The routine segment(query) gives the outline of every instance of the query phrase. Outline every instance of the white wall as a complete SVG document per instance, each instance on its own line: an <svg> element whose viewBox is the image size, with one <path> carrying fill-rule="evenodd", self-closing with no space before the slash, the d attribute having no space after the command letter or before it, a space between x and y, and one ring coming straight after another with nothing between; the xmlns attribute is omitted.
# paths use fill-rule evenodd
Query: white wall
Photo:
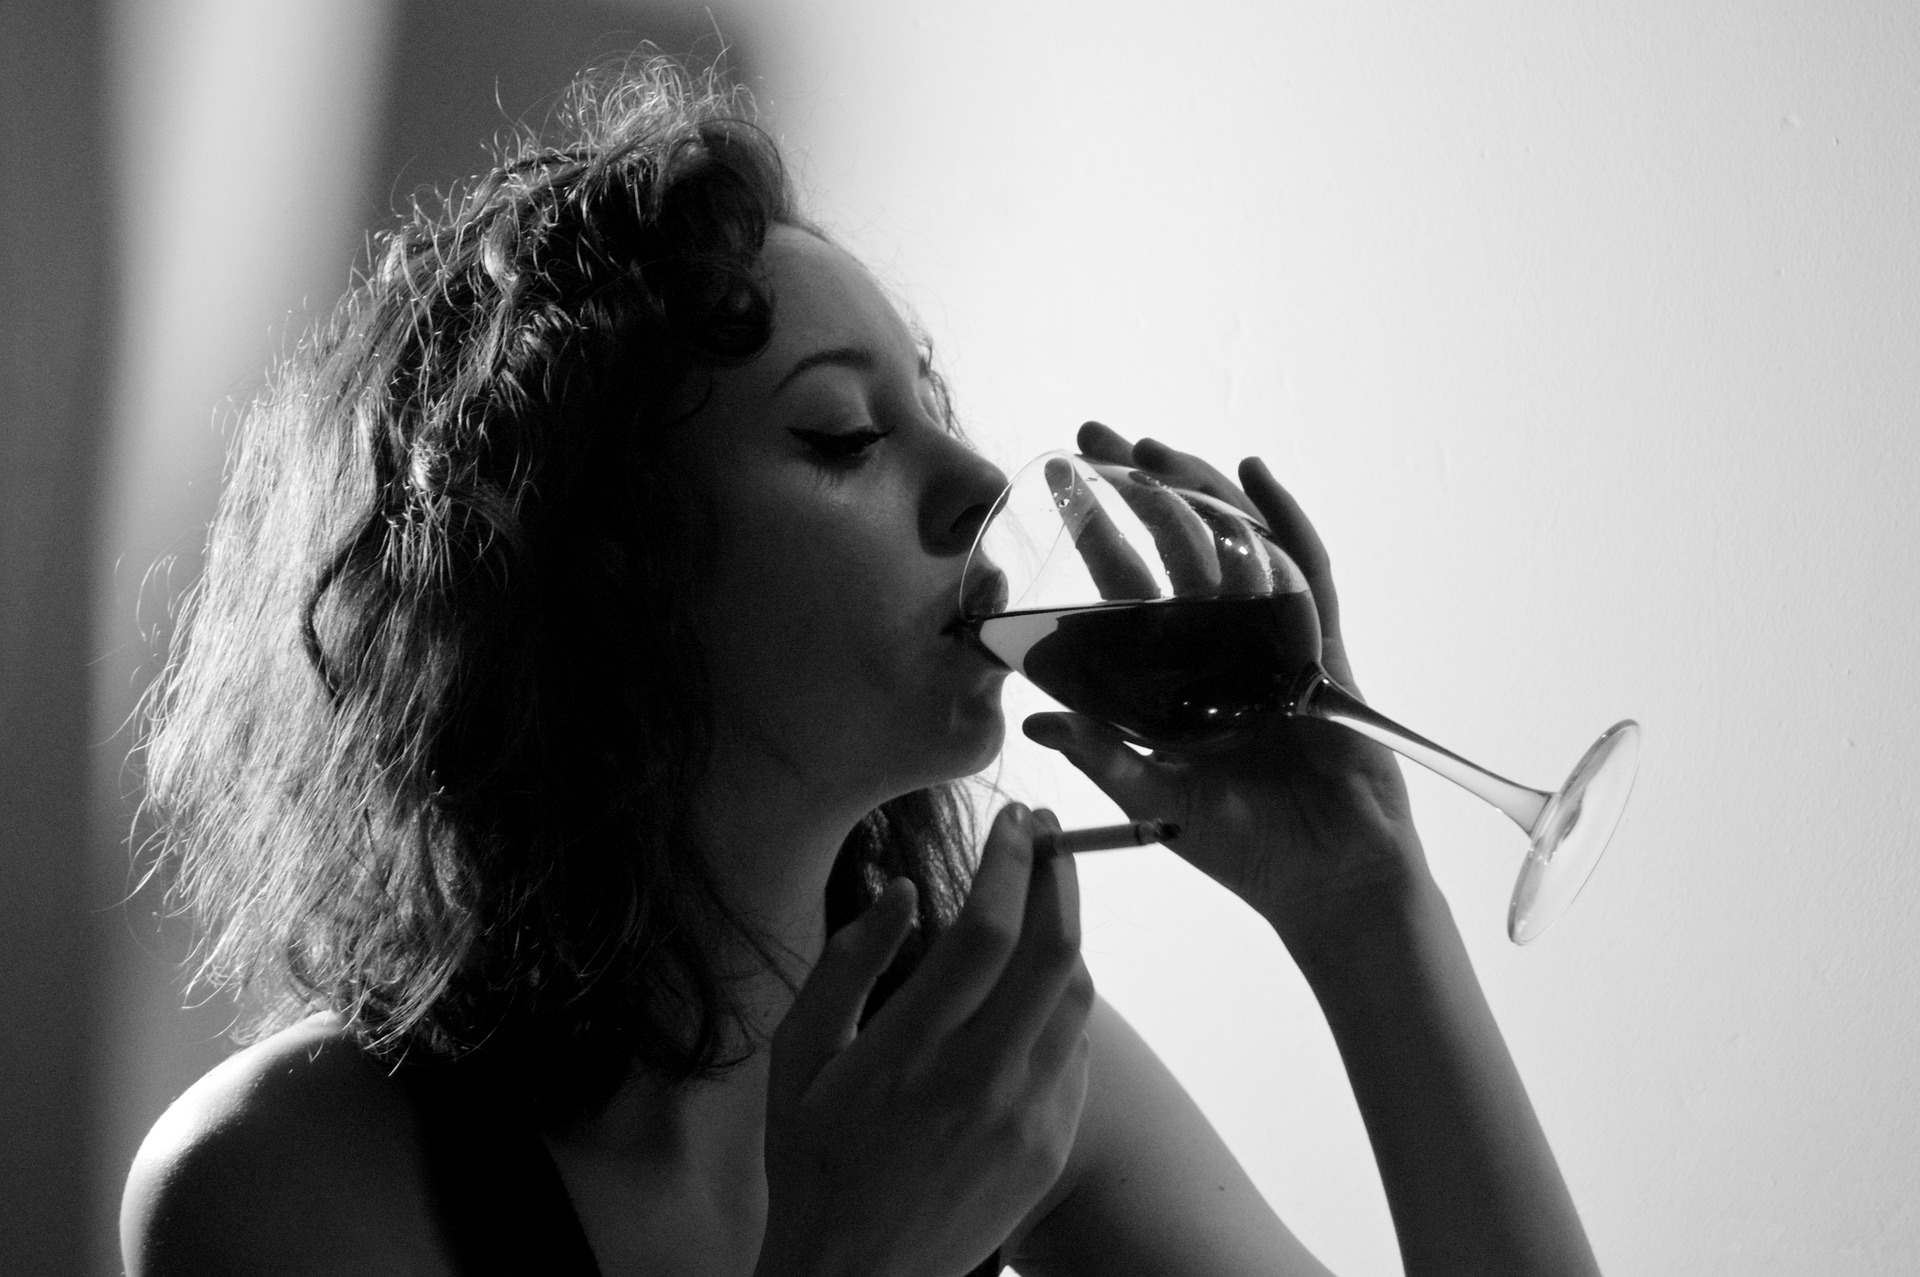
<svg viewBox="0 0 1920 1277"><path fill-rule="evenodd" d="M1549 784L1613 718L1640 717L1649 739L1628 823L1575 911L1534 948L1512 949L1500 928L1521 838L1502 818L1424 775L1411 778L1428 846L1609 1273L1909 1273L1920 1263L1914 840L1920 684L1913 659L1920 523L1906 495L1920 486L1920 11L1907 4L1299 4L1248 0L1156 5L1094 0L797 0L765 9L772 74L761 87L828 221L910 297L940 341L972 430L1003 463L1066 441L1085 416L1225 459L1261 452L1314 514L1336 558L1358 670L1376 705L1493 767ZM1085 864L1087 933L1098 980L1174 1065L1295 1229L1342 1273L1397 1271L1384 1204L1325 1030L1278 946L1241 910L1159 851ZM1111 808L1021 741L1005 764L1008 789L1091 821Z"/></svg>

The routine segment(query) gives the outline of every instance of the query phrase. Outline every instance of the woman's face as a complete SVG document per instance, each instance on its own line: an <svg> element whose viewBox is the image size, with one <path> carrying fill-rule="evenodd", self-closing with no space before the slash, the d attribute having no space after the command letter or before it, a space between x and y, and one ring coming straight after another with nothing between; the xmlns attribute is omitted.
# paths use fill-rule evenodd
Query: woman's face
<svg viewBox="0 0 1920 1277"><path fill-rule="evenodd" d="M846 253L808 233L776 226L760 263L774 306L774 331L766 349L748 364L714 371L709 399L679 432L681 456L711 511L716 540L703 581L700 626L714 687L721 750L749 750L771 761L824 801L866 808L904 792L980 769L998 752L1004 732L998 693L1004 672L954 631L962 570L974 533L1006 479L947 431L920 343L865 270Z"/></svg>

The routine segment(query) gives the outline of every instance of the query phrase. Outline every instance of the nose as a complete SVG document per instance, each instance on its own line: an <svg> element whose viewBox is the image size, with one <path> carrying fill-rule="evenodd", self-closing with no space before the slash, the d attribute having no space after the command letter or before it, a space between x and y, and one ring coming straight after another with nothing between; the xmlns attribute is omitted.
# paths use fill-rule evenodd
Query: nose
<svg viewBox="0 0 1920 1277"><path fill-rule="evenodd" d="M936 442L936 458L923 509L923 536L931 551L937 555L964 555L970 548L1008 481L1003 471L955 437L943 434Z"/></svg>

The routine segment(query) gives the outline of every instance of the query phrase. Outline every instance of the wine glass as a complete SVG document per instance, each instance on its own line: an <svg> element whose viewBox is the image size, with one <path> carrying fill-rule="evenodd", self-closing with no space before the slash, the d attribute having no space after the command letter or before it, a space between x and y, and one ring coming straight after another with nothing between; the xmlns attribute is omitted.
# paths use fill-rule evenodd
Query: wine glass
<svg viewBox="0 0 1920 1277"><path fill-rule="evenodd" d="M1242 510L1205 494L1168 486L1139 470L1051 451L1016 474L978 534L963 577L961 611L964 625L987 651L1074 711L1104 720L1141 745L1178 754L1214 750L1275 715L1318 717L1367 736L1458 784L1507 814L1531 839L1509 907L1508 935L1518 945L1536 939L1567 907L1588 878L1623 812L1636 770L1640 729L1631 719L1613 725L1590 747L1558 790L1550 793L1511 782L1390 721L1333 681L1322 667L1319 617L1306 578L1263 525Z"/></svg>

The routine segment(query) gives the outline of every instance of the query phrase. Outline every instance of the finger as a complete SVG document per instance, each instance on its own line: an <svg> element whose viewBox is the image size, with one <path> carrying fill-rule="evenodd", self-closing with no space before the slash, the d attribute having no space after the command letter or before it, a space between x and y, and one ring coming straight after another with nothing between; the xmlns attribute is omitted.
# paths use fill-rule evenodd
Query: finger
<svg viewBox="0 0 1920 1277"><path fill-rule="evenodd" d="M1169 576L1176 597L1205 597L1221 593L1222 572L1214 532L1185 500L1144 470L1130 469L1121 475L1108 474L1115 488L1147 527Z"/></svg>
<svg viewBox="0 0 1920 1277"><path fill-rule="evenodd" d="M915 919L916 891L911 879L895 878L859 918L839 930L831 938L774 1035L774 1076L770 1085L786 1100L799 1100L823 1067L856 1038L860 1014L877 979L887 969Z"/></svg>
<svg viewBox="0 0 1920 1277"><path fill-rule="evenodd" d="M991 1067L993 1062L1026 1064L1037 1039L1055 1015L1057 1005L1080 965L1080 908L1075 861L1071 853L1036 856L1019 943L995 987L968 1025L968 1039L982 1055L981 1067ZM1057 834L1059 823L1048 814L1036 813L1036 828Z"/></svg>
<svg viewBox="0 0 1920 1277"><path fill-rule="evenodd" d="M1266 595L1274 592L1274 577L1263 538L1251 522L1230 507L1225 508L1196 502L1194 508L1207 523L1213 536L1221 578L1220 593L1224 595Z"/></svg>
<svg viewBox="0 0 1920 1277"><path fill-rule="evenodd" d="M1351 686L1351 670L1347 667L1340 627L1338 599L1327 552L1315 528L1293 497L1275 480L1263 461L1250 457L1241 463L1240 476L1247 492L1260 509L1280 546L1301 570L1312 593L1322 627L1324 662L1336 679Z"/></svg>
<svg viewBox="0 0 1920 1277"><path fill-rule="evenodd" d="M1221 594L1262 595L1275 592L1275 574L1262 541L1259 510L1243 491L1202 458L1173 449L1154 439L1141 439L1133 449L1138 462L1175 487L1201 494L1219 505L1197 500L1192 503L1199 516L1213 528L1221 569ZM1240 515L1251 517L1251 524Z"/></svg>
<svg viewBox="0 0 1920 1277"><path fill-rule="evenodd" d="M995 986L1019 942L1033 870L1033 817L1023 805L1011 802L995 816L964 907L922 961L919 968L869 1025L868 1032L879 1030L928 1042L946 1035L976 1012Z"/></svg>
<svg viewBox="0 0 1920 1277"><path fill-rule="evenodd" d="M1098 421L1088 421L1081 426L1076 437L1076 443L1082 455L1093 461L1128 467L1134 466L1133 445L1116 431Z"/></svg>
<svg viewBox="0 0 1920 1277"><path fill-rule="evenodd" d="M1082 959L1077 961L1047 1023L1035 1041L1029 1055L1029 1068L1034 1075L1046 1077L1072 1066L1085 1052L1087 1045L1086 1030L1095 1001L1095 984Z"/></svg>
<svg viewBox="0 0 1920 1277"><path fill-rule="evenodd" d="M1261 459L1250 457L1241 462L1240 475L1245 491L1255 503L1276 539L1305 574L1317 596L1323 585L1327 588L1329 602L1333 602L1329 559L1323 544L1312 524L1296 501L1277 481Z"/></svg>
<svg viewBox="0 0 1920 1277"><path fill-rule="evenodd" d="M1063 1149L1073 1148L1085 1109L1089 1087L1092 1046L1088 1026L1095 1001L1092 980L1081 966L1067 993L1061 998L1052 1021L1031 1054L1025 1073L1029 1099L1028 1120L1038 1120L1035 1136Z"/></svg>
<svg viewBox="0 0 1920 1277"><path fill-rule="evenodd" d="M1142 757L1124 744L1124 737L1113 727L1085 715L1051 712L1028 716L1022 728L1033 741L1057 750L1119 804L1130 819L1164 819L1184 823L1183 803L1175 782L1155 761Z"/></svg>
<svg viewBox="0 0 1920 1277"><path fill-rule="evenodd" d="M1134 445L1135 464L1153 473L1171 486L1193 489L1224 502L1257 519L1260 513L1240 488L1219 471L1199 457L1173 449L1157 440L1144 437Z"/></svg>
<svg viewBox="0 0 1920 1277"><path fill-rule="evenodd" d="M1071 465L1058 459L1046 462L1045 477L1063 519L1102 599L1115 600L1143 600L1161 597L1161 592L1147 567Z"/></svg>

